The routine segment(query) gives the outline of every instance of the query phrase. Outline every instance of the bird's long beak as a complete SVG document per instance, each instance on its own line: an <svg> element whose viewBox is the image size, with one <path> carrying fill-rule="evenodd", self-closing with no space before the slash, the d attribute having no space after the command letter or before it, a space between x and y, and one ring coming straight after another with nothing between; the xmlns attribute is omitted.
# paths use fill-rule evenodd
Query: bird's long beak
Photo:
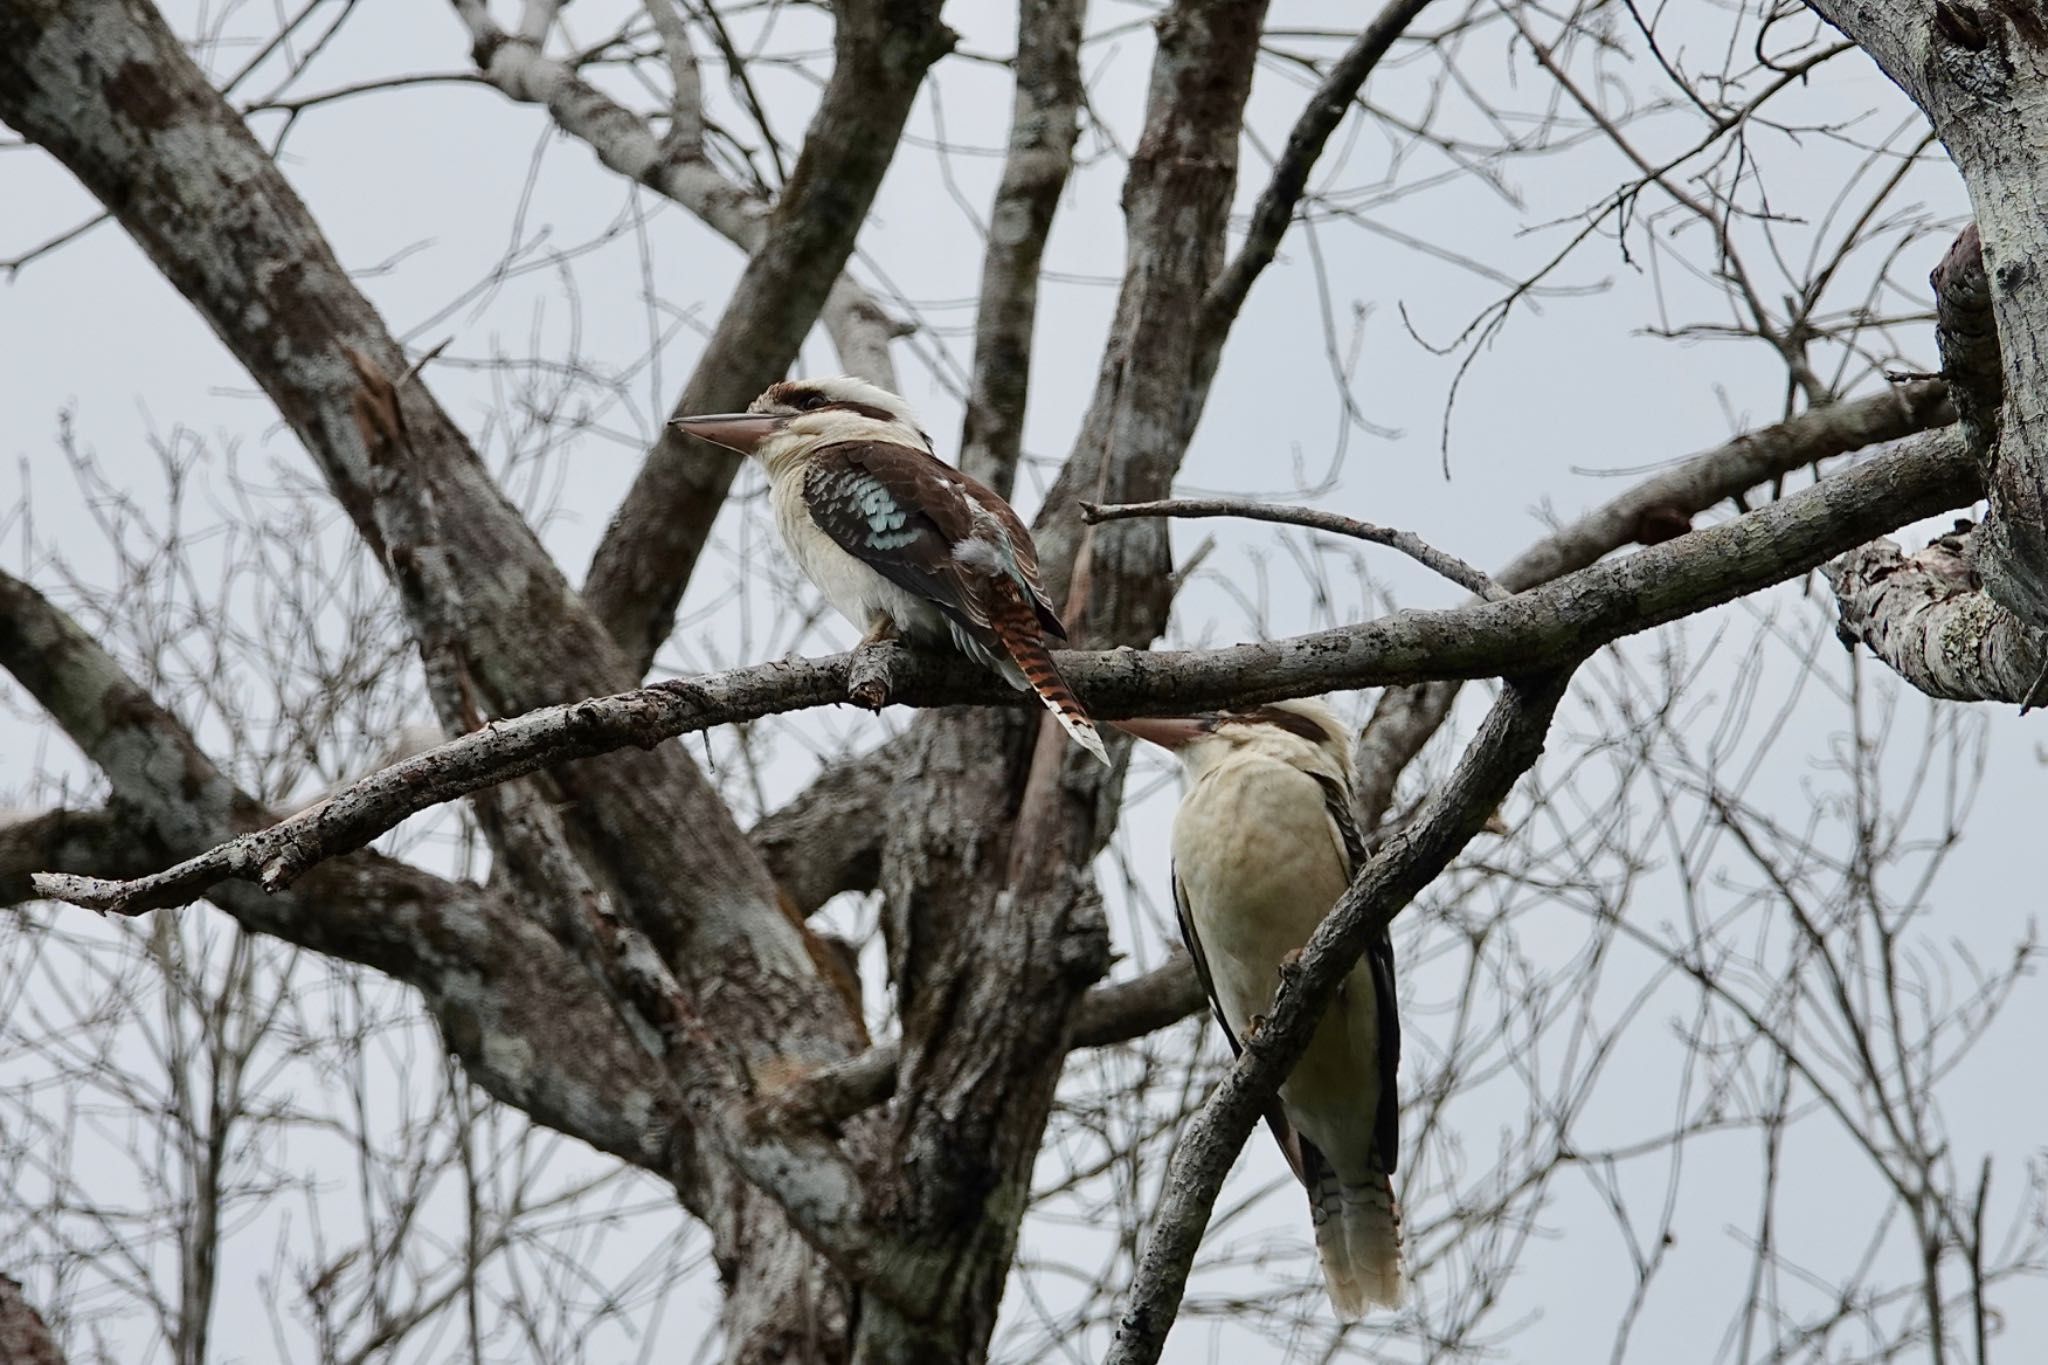
<svg viewBox="0 0 2048 1365"><path fill-rule="evenodd" d="M1187 717L1147 717L1108 722L1115 728L1138 739L1144 740L1171 751L1178 750L1193 741L1214 732L1215 717L1206 715Z"/></svg>
<svg viewBox="0 0 2048 1365"><path fill-rule="evenodd" d="M787 423L788 417L747 413L730 413L687 417L674 420L669 424L677 429L745 455L751 455L761 443Z"/></svg>

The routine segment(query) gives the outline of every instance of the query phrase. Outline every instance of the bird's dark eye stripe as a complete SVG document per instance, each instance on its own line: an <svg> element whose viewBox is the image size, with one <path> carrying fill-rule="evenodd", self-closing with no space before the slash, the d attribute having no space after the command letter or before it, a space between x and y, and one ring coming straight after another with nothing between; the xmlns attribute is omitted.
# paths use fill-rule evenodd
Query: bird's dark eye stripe
<svg viewBox="0 0 2048 1365"><path fill-rule="evenodd" d="M891 421L894 415L886 409L873 405L851 400L839 400L809 406L811 410L828 411L845 411L879 421Z"/></svg>
<svg viewBox="0 0 2048 1365"><path fill-rule="evenodd" d="M1266 706L1224 713L1227 719L1251 723L1262 723L1276 726L1313 743L1327 742L1330 738L1314 720L1284 708Z"/></svg>

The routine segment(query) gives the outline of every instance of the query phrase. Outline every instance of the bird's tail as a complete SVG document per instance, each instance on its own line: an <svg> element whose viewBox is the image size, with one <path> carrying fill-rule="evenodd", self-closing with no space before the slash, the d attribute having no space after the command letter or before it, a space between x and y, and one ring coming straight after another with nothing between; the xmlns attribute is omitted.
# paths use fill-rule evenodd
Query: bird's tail
<svg viewBox="0 0 2048 1365"><path fill-rule="evenodd" d="M1094 723L1064 680L1044 644L1041 625L1033 608L1017 585L1005 579L998 581L988 615L991 630L1000 649L997 665L1012 685L1035 693L1075 743L1107 765L1111 762Z"/></svg>
<svg viewBox="0 0 2048 1365"><path fill-rule="evenodd" d="M1406 1294L1401 1219L1389 1175L1375 1170L1361 1185L1345 1184L1318 1151L1310 1165L1309 1189L1317 1246L1332 1307L1341 1321L1358 1321L1370 1307L1399 1308Z"/></svg>

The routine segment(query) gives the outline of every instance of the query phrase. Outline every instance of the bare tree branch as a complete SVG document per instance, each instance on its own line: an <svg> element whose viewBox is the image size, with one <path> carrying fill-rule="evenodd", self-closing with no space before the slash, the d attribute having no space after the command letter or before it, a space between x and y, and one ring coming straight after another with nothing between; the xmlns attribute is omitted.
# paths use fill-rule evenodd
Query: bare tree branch
<svg viewBox="0 0 2048 1365"><path fill-rule="evenodd" d="M1264 1023L1244 1040L1242 1054L1194 1120L1181 1131L1110 1354L1109 1365L1146 1365L1159 1359L1222 1182L1278 1087L1302 1056L1329 1001L1370 940L1457 855L1541 754L1549 723L1570 676L1570 664L1554 673L1510 681L1447 783L1428 800L1415 820L1394 836L1364 865L1293 964L1285 968Z"/></svg>
<svg viewBox="0 0 2048 1365"><path fill-rule="evenodd" d="M674 0L647 0L675 84L668 133L659 138L645 120L584 80L569 64L545 54L546 34L507 33L493 21L483 0L452 0L470 32L474 59L483 78L511 99L544 106L563 130L587 144L606 167L680 204L745 253L758 253L767 237L771 207L764 195L723 175L705 155L696 61ZM847 371L893 388L895 378L887 343L900 329L881 306L851 278L840 273L823 302L821 318ZM551 30L554 6L546 20Z"/></svg>
<svg viewBox="0 0 2048 1365"><path fill-rule="evenodd" d="M2048 663L2037 636L1985 594L1972 563L1973 528L1965 522L1915 555L1905 556L1892 539L1876 540L1834 561L1824 570L1838 598L1841 635L1847 643L1864 645L1915 688L1930 696L1961 700L2025 703Z"/></svg>
<svg viewBox="0 0 2048 1365"><path fill-rule="evenodd" d="M269 897L240 882L217 885L209 896L247 929L372 967L419 989L453 1051L485 1090L556 1128L672 1179L689 1166L688 1145L661 1116L675 1113L651 1068L610 1019L602 1001L541 929L476 887L451 883L386 858L362 852L315 867L294 891ZM26 584L0 573L0 664L26 688L108 778L115 804L98 813L53 812L0 828L0 890L9 904L35 896L28 874L38 865L124 875L187 856L268 818L258 804L221 775L178 721L154 702L87 633Z"/></svg>
<svg viewBox="0 0 2048 1365"><path fill-rule="evenodd" d="M759 228L760 238L675 409L676 415L741 408L786 371L837 280L894 152L926 69L953 45L954 35L938 21L938 0L851 0L835 8L834 68L787 186ZM585 580L585 596L642 675L673 627L674 612L740 461L664 427L596 553Z"/></svg>
<svg viewBox="0 0 2048 1365"><path fill-rule="evenodd" d="M1078 1048L1106 1046L1130 1040L1171 1025L1205 1008L1206 998L1187 955L1177 951L1165 964L1139 976L1094 987L1083 996L1074 1013L1071 1047ZM896 1092L900 1047L887 1041L848 1061L816 1070L777 1097L773 1107L785 1120L830 1125L846 1120L889 1099Z"/></svg>
<svg viewBox="0 0 2048 1365"><path fill-rule="evenodd" d="M1871 397L1817 408L1779 424L1748 433L1652 476L1536 543L1499 571L1495 580L1509 592L1519 592L1588 566L1624 545L1657 543L1687 531L1695 515L1801 467L1952 422L1955 416L1942 381L1904 382ZM1386 692L1360 733L1354 750L1360 816L1367 830L1376 826L1390 808L1400 776L1449 714L1458 690L1456 683L1437 682Z"/></svg>
<svg viewBox="0 0 2048 1365"><path fill-rule="evenodd" d="M1976 492L1973 467L1952 431L1919 437L1746 516L1504 599L1443 611L1404 611L1374 621L1280 641L1208 651L1060 653L1060 669L1099 715L1167 714L1362 687L1462 677L1510 676L1557 666L1623 636L1674 620L1802 573L1877 531L1968 502ZM359 848L409 814L536 769L625 745L647 746L700 728L841 701L851 655L757 665L534 712L489 726L362 780L322 807L238 838L160 874L122 884L53 874L35 879L38 893L98 910L129 914L186 903L223 878L251 879L276 890L324 858ZM911 705L1029 703L964 659L904 650L895 670L898 702Z"/></svg>
<svg viewBox="0 0 2048 1365"><path fill-rule="evenodd" d="M295 192L152 9L69 0L55 6L0 0L0 117L66 165L106 204L166 277L188 297L280 408L371 548L384 551L373 510L377 478L355 419L361 384L348 352L361 353L389 376L412 367L339 263ZM723 803L679 746L555 772L579 855L704 1009L715 1009L721 1036L760 1067L837 1061L864 1040L850 1004L824 969L825 950L787 910ZM441 510L446 561L462 597L463 650L481 702L499 714L629 687L638 675L600 622L583 606L461 434L421 384L404 384L398 398L414 461L404 473L428 490ZM728 1296L727 1328L766 1323L773 1343L814 1294L820 1264L788 1223L721 1162L679 1165L682 1178L702 1180L684 1194L728 1252L742 1242L764 1252L756 1268L784 1301ZM805 276L815 260L788 260L814 239L793 231L755 256L748 278ZM932 24L890 30L878 45L922 72L938 35ZM823 231L849 245L866 202L864 195ZM861 146L848 156L886 165L889 146ZM837 204L840 187L820 180L819 204ZM844 252L814 280L822 298ZM758 1346L734 1332L733 1353L744 1357ZM194 828L185 848L217 839ZM261 820L248 810L229 831Z"/></svg>
<svg viewBox="0 0 2048 1365"><path fill-rule="evenodd" d="M1441 576L1487 600L1498 600L1510 595L1478 569L1455 556L1430 546L1413 532L1379 526L1315 508L1276 505L1231 498L1194 499L1190 498L1105 506L1084 502L1079 506L1086 525L1135 517L1211 518L1226 517L1295 525L1384 545L1397 550Z"/></svg>
<svg viewBox="0 0 2048 1365"><path fill-rule="evenodd" d="M1201 323L1201 344L1196 367L1197 386L1205 389L1214 372L1230 330L1255 281L1274 258L1307 187L1308 178L1329 139L1357 99L1366 80L1405 31L1427 7L1431 0L1389 0L1333 65L1298 118L1254 208L1247 235L1238 252L1208 291Z"/></svg>
<svg viewBox="0 0 2048 1365"><path fill-rule="evenodd" d="M1689 527L1693 515L1803 466L1951 422L1955 417L1940 380L1901 383L1871 397L1835 404L1751 433L1672 465L1538 542L1500 571L1499 584L1517 592L1587 565L1624 546L1666 539ZM873 809L906 766L913 737L904 735L855 757L828 766L810 788L758 822L750 836L802 914L812 914L835 894L876 887L884 822L843 817ZM1356 754L1361 812L1369 829L1387 812L1400 775L1446 717L1457 692L1456 683L1434 683L1388 691L1360 735Z"/></svg>
<svg viewBox="0 0 2048 1365"><path fill-rule="evenodd" d="M1007 496L1012 490L1021 443L1038 301L1039 274L1046 240L1073 163L1082 93L1079 53L1085 0L1023 0L1019 7L1015 86L1008 153L990 216L975 329L975 347L958 464L964 470Z"/></svg>

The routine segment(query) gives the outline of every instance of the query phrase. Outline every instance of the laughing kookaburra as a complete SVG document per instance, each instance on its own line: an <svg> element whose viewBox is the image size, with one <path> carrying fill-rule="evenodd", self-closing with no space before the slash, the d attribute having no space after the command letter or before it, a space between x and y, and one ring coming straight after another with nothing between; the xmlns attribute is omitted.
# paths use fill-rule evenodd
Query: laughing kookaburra
<svg viewBox="0 0 2048 1365"><path fill-rule="evenodd" d="M1041 584L1034 541L1016 512L995 491L937 459L904 399L857 378L841 377L775 383L742 413L684 418L674 424L682 430L751 457L766 470L779 531L796 564L841 615L864 633L863 645L898 636L925 643L947 641L1023 690L1034 691L1074 741L1107 764L1100 736L1047 653L1044 633L1065 639L1064 629Z"/></svg>
<svg viewBox="0 0 2048 1365"><path fill-rule="evenodd" d="M1315 701L1290 702L1194 717L1121 721L1118 728L1177 752L1190 784L1173 824L1173 887L1183 939L1233 1052L1270 1008L1284 958L1302 947L1344 891L1365 855L1352 810L1352 772L1345 728L1327 706ZM1343 983L1266 1117L1308 1195L1329 1298L1340 1319L1354 1321L1371 1305L1397 1307L1404 1295L1401 1223L1390 1179L1397 1167L1399 1029L1391 940L1383 929Z"/></svg>

